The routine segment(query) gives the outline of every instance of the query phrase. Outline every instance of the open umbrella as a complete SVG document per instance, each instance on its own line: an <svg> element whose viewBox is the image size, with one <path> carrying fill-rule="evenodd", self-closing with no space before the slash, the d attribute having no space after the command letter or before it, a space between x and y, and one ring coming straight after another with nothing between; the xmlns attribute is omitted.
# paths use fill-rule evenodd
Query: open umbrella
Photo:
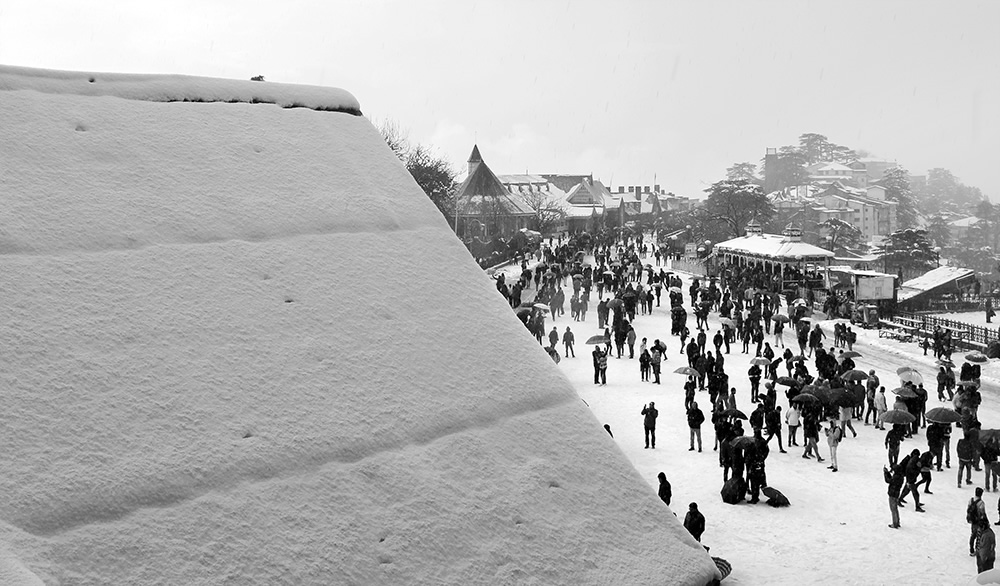
<svg viewBox="0 0 1000 586"><path fill-rule="evenodd" d="M607 304L608 308L613 309L622 307L624 305L624 301L619 298L615 298L610 300Z"/></svg>
<svg viewBox="0 0 1000 586"><path fill-rule="evenodd" d="M963 386L978 387L980 382L973 380L960 380L955 383L958 386Z"/></svg>
<svg viewBox="0 0 1000 586"><path fill-rule="evenodd" d="M788 323L791 319L789 317L783 314L779 314L772 317L773 321L778 322L784 323Z"/></svg>
<svg viewBox="0 0 1000 586"><path fill-rule="evenodd" d="M748 418L741 410L731 408L725 410L720 414L724 417L729 418L733 418L745 420Z"/></svg>
<svg viewBox="0 0 1000 586"><path fill-rule="evenodd" d="M850 392L845 389L836 389L830 391L828 401L833 405L840 407L851 407L857 405L854 396Z"/></svg>
<svg viewBox="0 0 1000 586"><path fill-rule="evenodd" d="M885 423L896 424L906 424L911 423L916 420L914 416L904 411L896 409L888 410L882 417L882 421Z"/></svg>
<svg viewBox="0 0 1000 586"><path fill-rule="evenodd" d="M674 373L687 375L692 376L698 376L701 374L697 370L689 366L684 366L686 367L681 367L675 370Z"/></svg>
<svg viewBox="0 0 1000 586"><path fill-rule="evenodd" d="M909 366L905 366L898 368L896 372L899 376L906 372L912 371L916 371L917 370L913 367Z"/></svg>
<svg viewBox="0 0 1000 586"><path fill-rule="evenodd" d="M669 288L669 291L673 293L680 293L682 292L680 288L675 286Z"/></svg>
<svg viewBox="0 0 1000 586"><path fill-rule="evenodd" d="M914 384L921 384L923 381L922 376L919 372L913 371L908 371L900 374L899 376L900 380L906 382L910 382Z"/></svg>
<svg viewBox="0 0 1000 586"><path fill-rule="evenodd" d="M907 399L916 398L917 394L911 389L907 387L900 387L892 390L893 393L902 398Z"/></svg>
<svg viewBox="0 0 1000 586"><path fill-rule="evenodd" d="M814 395L809 393L800 393L790 400L791 402L806 403L815 403L820 400Z"/></svg>
<svg viewBox="0 0 1000 586"><path fill-rule="evenodd" d="M791 361L795 362L800 361L804 361L806 360L806 356L799 354L801 355L796 355L791 357Z"/></svg>
<svg viewBox="0 0 1000 586"><path fill-rule="evenodd" d="M770 362L767 358L761 357L754 357L750 362L750 364L760 366L769 366Z"/></svg>
<svg viewBox="0 0 1000 586"><path fill-rule="evenodd" d="M550 311L550 310L549 306L539 303L535 304L533 304L532 308L537 309L543 311Z"/></svg>
<svg viewBox="0 0 1000 586"><path fill-rule="evenodd" d="M519 317L523 317L531 314L532 310L532 308L531 308L520 307L515 310L515 314Z"/></svg>
<svg viewBox="0 0 1000 586"><path fill-rule="evenodd" d="M796 386L798 383L794 378L786 376L778 378L776 382L778 384L788 386Z"/></svg>
<svg viewBox="0 0 1000 586"><path fill-rule="evenodd" d="M753 446L755 443L755 439L750 436L738 436L730 440L730 445L734 448L747 448Z"/></svg>
<svg viewBox="0 0 1000 586"><path fill-rule="evenodd" d="M866 392L864 388L859 385L853 386L849 391L854 399L854 405L861 405L865 402L866 396Z"/></svg>
<svg viewBox="0 0 1000 586"><path fill-rule="evenodd" d="M846 352L843 352L839 355L845 358L859 358L863 356L859 353L855 351L851 350L850 350Z"/></svg>
<svg viewBox="0 0 1000 586"><path fill-rule="evenodd" d="M926 412L925 417L926 420L936 423L949 424L958 422L962 418L961 414L953 409L945 407L937 407Z"/></svg>
<svg viewBox="0 0 1000 586"><path fill-rule="evenodd" d="M847 381L853 382L861 380L866 380L870 377L868 374L862 371L858 370L849 370L841 375L841 379Z"/></svg>
<svg viewBox="0 0 1000 586"><path fill-rule="evenodd" d="M804 299L798 298L799 299L795 299L792 303L792 305L799 306L803 306L807 305L807 303Z"/></svg>
<svg viewBox="0 0 1000 586"><path fill-rule="evenodd" d="M720 318L720 323L727 326L734 328L737 327L735 323L732 319L728 318Z"/></svg>
<svg viewBox="0 0 1000 586"><path fill-rule="evenodd" d="M989 361L989 358L985 355L979 352L973 352L965 356L965 359L970 362L977 363L984 363Z"/></svg>
<svg viewBox="0 0 1000 586"><path fill-rule="evenodd" d="M712 559L720 573L721 579L725 579L729 575L732 573L732 566L727 560L718 557L712 556Z"/></svg>
<svg viewBox="0 0 1000 586"><path fill-rule="evenodd" d="M591 337L586 341L586 345L603 345L607 344L609 340L603 335L596 335Z"/></svg>
<svg viewBox="0 0 1000 586"><path fill-rule="evenodd" d="M561 357L558 351L551 347L546 347L545 350L556 364L560 364Z"/></svg>
<svg viewBox="0 0 1000 586"><path fill-rule="evenodd" d="M952 361L944 359L940 359L936 361L936 365L941 366L950 367L948 368L953 368L955 365Z"/></svg>

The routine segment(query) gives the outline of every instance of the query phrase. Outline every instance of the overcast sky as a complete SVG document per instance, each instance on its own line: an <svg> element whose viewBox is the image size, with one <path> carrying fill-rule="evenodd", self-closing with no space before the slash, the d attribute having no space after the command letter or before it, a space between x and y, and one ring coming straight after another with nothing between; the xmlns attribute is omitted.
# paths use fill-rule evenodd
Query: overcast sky
<svg viewBox="0 0 1000 586"><path fill-rule="evenodd" d="M475 142L496 173L591 173L609 185L654 184L679 194L697 196L735 161L759 162L766 148L795 144L800 133L820 132L836 143L867 150L921 175L930 167L947 167L964 182L1000 199L1000 2L840 2L503 1L461 0L380 2L211 0L108 1L0 0L0 64L104 72L172 73L245 79L261 73L270 81L341 87L354 93L368 117L394 119L416 141L430 145L461 170Z"/></svg>

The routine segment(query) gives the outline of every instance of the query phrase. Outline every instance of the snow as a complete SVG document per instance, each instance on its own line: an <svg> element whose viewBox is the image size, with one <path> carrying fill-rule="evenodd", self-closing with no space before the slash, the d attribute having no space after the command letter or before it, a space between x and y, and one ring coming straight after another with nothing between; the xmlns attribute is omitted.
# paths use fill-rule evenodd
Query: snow
<svg viewBox="0 0 1000 586"><path fill-rule="evenodd" d="M789 241L783 235L755 234L732 239L718 244L714 247L717 253L728 253L761 256L776 259L812 259L831 258L835 255L828 250L800 241Z"/></svg>
<svg viewBox="0 0 1000 586"><path fill-rule="evenodd" d="M99 75L83 86L86 75L2 68L0 183L5 212L0 218L0 290L4 303L0 478L0 580L4 584L287 584L706 583L717 574L712 561L657 498L565 378L533 341L367 120L351 114L243 103L166 102L164 97L225 97L235 82L169 77ZM274 89L288 99L321 105L348 104L338 90Z"/></svg>
<svg viewBox="0 0 1000 586"><path fill-rule="evenodd" d="M957 267L942 266L931 270L918 277L908 280L902 284L897 296L900 302L910 299L936 288L973 275L974 270Z"/></svg>
<svg viewBox="0 0 1000 586"><path fill-rule="evenodd" d="M576 358L563 359L557 367L564 372L601 422L611 425L615 441L654 491L658 472L664 471L673 488L673 511L682 518L689 502L697 502L708 523L703 539L713 554L732 562L733 572L723 585L788 584L967 584L975 577L975 559L968 556L969 527L963 514L974 487L956 488L957 458L954 451L962 430L954 430L951 443L952 468L933 473L932 495L921 494L927 513L914 514L912 501L900 510L902 529L891 530L886 488L880 468L888 461L883 444L885 433L856 421L857 439L849 433L838 449L839 472L828 471L828 446L821 436L820 447L825 463L803 459L801 446L781 455L772 441L766 472L769 484L782 491L791 501L790 508L776 509L760 504L727 505L721 501L722 471L712 447L714 433L708 423L702 427L704 453L689 452L682 387L685 377L672 372L687 362L679 352L679 339L670 335L669 306L665 296L651 316L636 315L637 349L642 337L662 339L669 347L660 386L640 381L638 360L610 358L606 386L594 386L589 346L578 346ZM875 369L887 393L899 383L895 370L904 365L917 367L930 391L929 409L943 404L936 401L934 356L924 356L916 344L878 338L876 330L853 329L859 334L854 349L864 356L855 360L860 370ZM1000 359L983 365L984 402L978 413L986 429L1000 427ZM741 345L734 345L724 364L737 391L739 408L748 413L752 406L746 374L751 356L741 354ZM642 407L653 400L659 410L656 451L644 449ZM584 323L574 322L566 315L553 322L560 332L570 325L579 341L597 333L595 299ZM923 433L901 444L901 456L915 448L927 451ZM991 521L997 521L998 494L989 492L983 495ZM696 400L707 415L710 411L707 392L698 393ZM831 347L833 321L820 322ZM719 328L718 313L710 316L709 338ZM789 406L779 386L778 403L785 413ZM975 485L981 485L984 472L973 472ZM685 301L691 276L684 275ZM793 342L791 333L785 331L785 343ZM961 353L953 357L961 365Z"/></svg>
<svg viewBox="0 0 1000 586"><path fill-rule="evenodd" d="M111 96L132 100L169 102L178 101L274 104L285 108L300 107L316 110L336 111L360 114L360 105L353 95L343 89L242 80L228 80L180 75L154 75L84 72L48 70L0 65L0 91L29 90L55 94L85 96Z"/></svg>

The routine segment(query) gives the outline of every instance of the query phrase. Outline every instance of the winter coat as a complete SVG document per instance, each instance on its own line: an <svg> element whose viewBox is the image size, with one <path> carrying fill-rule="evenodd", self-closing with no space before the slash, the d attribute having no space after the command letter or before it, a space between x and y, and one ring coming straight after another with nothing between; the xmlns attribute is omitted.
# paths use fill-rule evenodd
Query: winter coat
<svg viewBox="0 0 1000 586"><path fill-rule="evenodd" d="M777 410L773 410L768 412L765 416L765 420L766 426L769 431L779 431L781 427L781 421L780 414Z"/></svg>
<svg viewBox="0 0 1000 586"><path fill-rule="evenodd" d="M656 419L658 415L658 410L654 408L650 408L647 406L642 409L641 414L645 416L644 419L644 425L646 428L653 429L655 428Z"/></svg>
<svg viewBox="0 0 1000 586"><path fill-rule="evenodd" d="M659 498L667 505L669 506L671 502L672 494L672 489L670 483L666 479L662 479L659 484L658 493Z"/></svg>
<svg viewBox="0 0 1000 586"><path fill-rule="evenodd" d="M839 426L834 425L832 429L827 428L826 433L828 444L832 447L838 446L842 438L843 433Z"/></svg>
<svg viewBox="0 0 1000 586"><path fill-rule="evenodd" d="M995 560L995 549L996 545L995 538L995 533L987 524L977 539L976 544L976 556L981 565L991 565Z"/></svg>
<svg viewBox="0 0 1000 586"><path fill-rule="evenodd" d="M659 349L659 348L654 347L650 355L650 363L654 365L660 365L663 356Z"/></svg>
<svg viewBox="0 0 1000 586"><path fill-rule="evenodd" d="M698 510L689 510L685 517L683 525L695 538L699 540L705 529L705 518Z"/></svg>
<svg viewBox="0 0 1000 586"><path fill-rule="evenodd" d="M700 427L705 420L704 414L700 408L695 407L688 410L687 413L687 420L689 428L696 429L700 428Z"/></svg>
<svg viewBox="0 0 1000 586"><path fill-rule="evenodd" d="M800 413L798 409L792 408L790 407L785 416L786 422L790 427L796 427L800 425Z"/></svg>
<svg viewBox="0 0 1000 586"><path fill-rule="evenodd" d="M875 406L878 411L887 411L887 407L885 394L881 392L876 393L874 400Z"/></svg>

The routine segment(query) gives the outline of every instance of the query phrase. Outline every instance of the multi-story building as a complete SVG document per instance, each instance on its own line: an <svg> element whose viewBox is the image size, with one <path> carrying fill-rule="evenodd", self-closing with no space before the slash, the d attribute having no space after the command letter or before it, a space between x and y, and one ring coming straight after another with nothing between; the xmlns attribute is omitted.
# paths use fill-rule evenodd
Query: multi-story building
<svg viewBox="0 0 1000 586"><path fill-rule="evenodd" d="M897 202L886 199L885 187L870 184L867 189L854 188L846 186L839 182L835 182L816 194L814 199L820 207L815 208L821 222L833 217L845 221L858 229L869 244L874 246L880 244L882 240L897 229Z"/></svg>

